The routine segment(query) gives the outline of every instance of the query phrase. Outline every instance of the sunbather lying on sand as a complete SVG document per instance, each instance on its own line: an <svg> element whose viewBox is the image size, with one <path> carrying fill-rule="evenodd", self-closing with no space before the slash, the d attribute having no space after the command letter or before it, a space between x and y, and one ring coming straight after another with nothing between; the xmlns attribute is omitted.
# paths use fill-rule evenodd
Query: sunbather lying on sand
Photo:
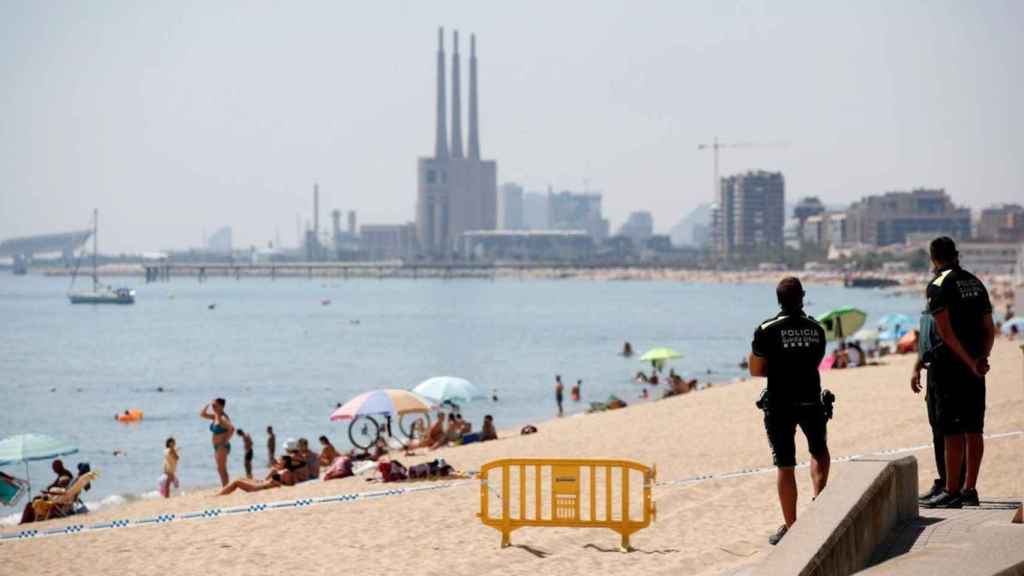
<svg viewBox="0 0 1024 576"><path fill-rule="evenodd" d="M296 471L306 468L306 463L294 461L290 455L284 455L275 465L265 479L261 481L242 478L231 482L220 491L218 495L225 495L230 494L239 489L245 492L252 492L285 486L293 486L296 482Z"/></svg>

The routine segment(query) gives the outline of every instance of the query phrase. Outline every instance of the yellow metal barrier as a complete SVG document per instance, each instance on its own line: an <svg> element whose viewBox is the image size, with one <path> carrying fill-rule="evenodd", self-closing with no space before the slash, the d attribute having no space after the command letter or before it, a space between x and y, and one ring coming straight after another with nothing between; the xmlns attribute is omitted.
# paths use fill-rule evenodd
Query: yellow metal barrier
<svg viewBox="0 0 1024 576"><path fill-rule="evenodd" d="M587 528L609 528L621 535L621 549L630 550L630 535L650 525L657 513L650 492L656 476L656 470L633 461L598 459L550 459L529 458L497 460L484 465L480 472L481 489L479 517L483 523L502 532L502 547L509 546L511 532L519 528L533 526ZM640 505L630 506L634 495Z"/></svg>

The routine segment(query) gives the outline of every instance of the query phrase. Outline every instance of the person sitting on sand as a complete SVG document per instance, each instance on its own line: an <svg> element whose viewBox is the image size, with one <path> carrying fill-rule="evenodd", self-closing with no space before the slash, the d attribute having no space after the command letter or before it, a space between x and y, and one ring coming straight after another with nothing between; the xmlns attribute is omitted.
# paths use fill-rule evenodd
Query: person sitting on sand
<svg viewBox="0 0 1024 576"><path fill-rule="evenodd" d="M436 421L432 424L425 437L412 441L406 449L411 450L421 447L425 447L429 448L435 445L444 436L444 429L445 417L443 413L439 411L436 416Z"/></svg>
<svg viewBox="0 0 1024 576"><path fill-rule="evenodd" d="M310 450L307 438L300 438L298 441L298 454L301 460L306 463L307 469L307 479L314 479L319 476L320 462L320 454Z"/></svg>
<svg viewBox="0 0 1024 576"><path fill-rule="evenodd" d="M287 439L284 444L285 454L288 457L287 461L283 456L280 463L281 468L292 472L294 483L299 483L307 480L309 473L308 465L300 453L299 448L298 441L294 439Z"/></svg>
<svg viewBox="0 0 1024 576"><path fill-rule="evenodd" d="M647 380L647 383L651 385L659 385L659 378L658 374L656 370L652 369L652 372L650 376Z"/></svg>
<svg viewBox="0 0 1024 576"><path fill-rule="evenodd" d="M481 431L480 441L497 440L497 433L493 421L493 416L489 414L485 415Z"/></svg>
<svg viewBox="0 0 1024 576"><path fill-rule="evenodd" d="M429 447L432 451L443 447L451 443L459 442L462 436L462 431L461 427L458 423L457 418L455 414L449 414L448 419L448 423L443 435Z"/></svg>
<svg viewBox="0 0 1024 576"><path fill-rule="evenodd" d="M228 495L239 489L245 492L253 492L285 486L291 486L296 483L294 470L297 466L301 469L305 469L305 465L294 460L286 453L274 466L264 480L256 481L249 479L237 479L227 485L220 491L218 495Z"/></svg>
<svg viewBox="0 0 1024 576"><path fill-rule="evenodd" d="M320 436L319 441L322 448L319 459L321 468L325 468L330 466L336 458L341 456L326 436Z"/></svg>

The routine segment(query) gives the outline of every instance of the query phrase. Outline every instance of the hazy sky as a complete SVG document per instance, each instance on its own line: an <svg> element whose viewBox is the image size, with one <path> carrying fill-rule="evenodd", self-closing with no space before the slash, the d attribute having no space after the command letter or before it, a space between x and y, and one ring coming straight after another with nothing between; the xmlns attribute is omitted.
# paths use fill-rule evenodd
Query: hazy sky
<svg viewBox="0 0 1024 576"><path fill-rule="evenodd" d="M414 219L416 158L433 152L436 27L459 28L467 55L469 32L478 36L482 153L498 161L499 182L519 181L529 189L584 187L603 191L605 211L616 229L632 209L652 209L661 231L712 194L712 157L696 147L718 135L723 141L786 142L789 146L722 151L722 173L760 168L785 172L788 199L817 194L830 203L847 202L862 195L917 186L945 187L958 202L974 206L1024 199L1024 1L693 2L478 2L225 2L48 2L0 0L0 238L87 227L92 207L101 209L101 251L137 251L194 246L221 225L233 225L236 245L264 244L278 233L286 245L296 244L296 219L311 220L311 183L321 182L322 223L329 209L357 209L361 223L405 222Z"/></svg>

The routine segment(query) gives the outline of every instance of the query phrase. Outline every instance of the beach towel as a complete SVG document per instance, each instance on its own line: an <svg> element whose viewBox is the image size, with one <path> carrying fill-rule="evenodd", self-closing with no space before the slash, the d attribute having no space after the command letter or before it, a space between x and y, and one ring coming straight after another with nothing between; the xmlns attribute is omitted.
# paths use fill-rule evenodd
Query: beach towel
<svg viewBox="0 0 1024 576"><path fill-rule="evenodd" d="M0 475L0 502L7 506L13 506L28 492L28 483L19 479L5 475Z"/></svg>
<svg viewBox="0 0 1024 576"><path fill-rule="evenodd" d="M835 360L835 354L833 353L825 356L821 363L819 365L818 370L821 372L829 371L833 368Z"/></svg>

